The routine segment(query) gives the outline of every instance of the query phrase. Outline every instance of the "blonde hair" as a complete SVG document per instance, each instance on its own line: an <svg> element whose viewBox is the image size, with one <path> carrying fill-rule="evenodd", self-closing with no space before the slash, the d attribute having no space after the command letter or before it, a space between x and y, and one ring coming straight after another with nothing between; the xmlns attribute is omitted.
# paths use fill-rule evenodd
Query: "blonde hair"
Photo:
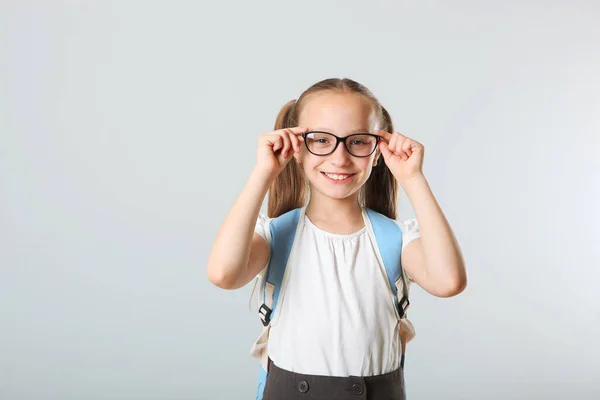
<svg viewBox="0 0 600 400"><path fill-rule="evenodd" d="M284 105L277 116L274 128L276 130L297 126L299 116L308 96L319 92L328 91L359 94L371 103L377 115L379 129L394 133L391 117L387 111L369 89L357 82L347 78L329 78L316 83L303 92L297 100L292 100ZM268 216L272 218L277 217L291 210L304 206L306 202L307 188L303 172L296 160L292 158L270 186L268 198ZM359 201L362 206L371 209L395 220L397 216L398 183L380 155L377 165L373 167L371 174L359 191Z"/></svg>

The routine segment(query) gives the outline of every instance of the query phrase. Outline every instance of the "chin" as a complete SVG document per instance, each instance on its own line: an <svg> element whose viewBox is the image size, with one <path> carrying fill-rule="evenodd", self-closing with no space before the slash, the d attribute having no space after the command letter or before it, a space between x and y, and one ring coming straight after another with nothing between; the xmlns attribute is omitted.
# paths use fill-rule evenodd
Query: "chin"
<svg viewBox="0 0 600 400"><path fill-rule="evenodd" d="M330 198L338 200L346 199L359 191L361 184L356 182L356 178L359 178L359 173L353 177L351 182L345 183L333 183L321 176L320 172L317 172L317 176L310 182L313 189Z"/></svg>

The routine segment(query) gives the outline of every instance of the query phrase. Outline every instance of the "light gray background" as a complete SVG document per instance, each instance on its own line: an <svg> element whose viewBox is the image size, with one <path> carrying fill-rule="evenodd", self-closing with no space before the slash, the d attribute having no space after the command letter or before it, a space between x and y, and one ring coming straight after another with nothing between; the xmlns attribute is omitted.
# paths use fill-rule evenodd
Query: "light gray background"
<svg viewBox="0 0 600 400"><path fill-rule="evenodd" d="M0 13L0 399L254 399L258 365L248 352L261 327L256 315L247 309L251 286L230 292L210 286L204 269L214 235L254 166L257 135L271 130L279 108L315 82L328 77L350 77L368 86L389 110L398 130L426 145L425 173L461 244L468 268L469 287L455 299L436 299L415 287L411 317L418 335L409 346L406 373L409 399L600 399L600 296L599 195L600 65L600 5L598 1L501 1L489 2L305 1L169 2L129 1L1 1ZM401 197L401 218L413 217L411 204Z"/></svg>

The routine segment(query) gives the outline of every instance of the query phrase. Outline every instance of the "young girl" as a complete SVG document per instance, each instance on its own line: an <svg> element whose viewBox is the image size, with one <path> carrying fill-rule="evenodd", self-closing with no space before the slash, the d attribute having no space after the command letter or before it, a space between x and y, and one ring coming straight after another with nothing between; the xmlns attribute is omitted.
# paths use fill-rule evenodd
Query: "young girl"
<svg viewBox="0 0 600 400"><path fill-rule="evenodd" d="M401 335L410 335L411 324L399 319L389 294L390 288L374 239L367 211L374 211L396 222L402 231L401 266L408 283L413 282L434 296L449 297L459 294L467 285L463 258L453 233L422 172L424 149L420 143L394 131L390 115L366 87L350 79L326 79L311 86L297 99L286 104L278 115L274 131L259 136L256 165L246 185L220 228L209 257L207 272L211 283L225 289L241 288L268 269L272 250L269 223L277 217L294 210L301 210L299 226L287 266L285 282L279 296L278 313L265 329L253 350L256 357L267 357L266 385L259 388L258 399L275 400L302 398L318 400L343 399L393 400L405 398ZM404 221L397 220L397 197L398 183L412 203L417 218ZM260 214L260 207L268 191L268 216ZM268 339L268 345L258 350L257 344Z"/></svg>

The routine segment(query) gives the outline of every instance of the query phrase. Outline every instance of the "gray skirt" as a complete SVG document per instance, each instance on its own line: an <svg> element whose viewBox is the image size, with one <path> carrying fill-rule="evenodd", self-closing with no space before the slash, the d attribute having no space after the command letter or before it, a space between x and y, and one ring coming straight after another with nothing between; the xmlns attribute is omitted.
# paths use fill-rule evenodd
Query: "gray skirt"
<svg viewBox="0 0 600 400"><path fill-rule="evenodd" d="M269 370L264 390L263 400L292 400L296 399L317 400L405 400L404 375L402 367L392 372L381 375L362 377L353 376L345 377L334 377L294 373L278 367L269 359Z"/></svg>

